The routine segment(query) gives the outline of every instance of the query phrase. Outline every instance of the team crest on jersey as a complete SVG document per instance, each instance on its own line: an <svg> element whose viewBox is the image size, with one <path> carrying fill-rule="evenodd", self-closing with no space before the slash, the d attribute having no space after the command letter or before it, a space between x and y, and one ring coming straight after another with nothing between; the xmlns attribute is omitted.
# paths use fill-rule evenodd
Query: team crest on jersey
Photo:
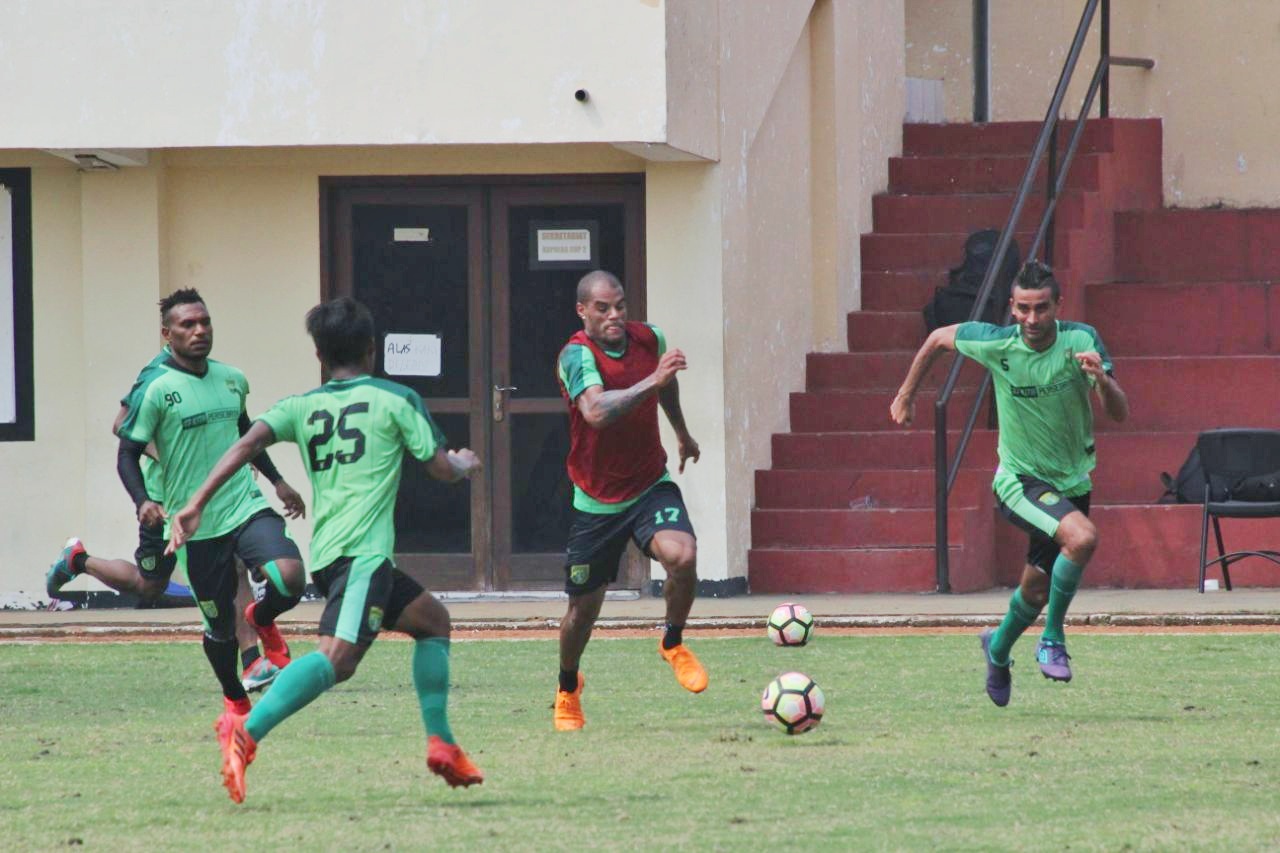
<svg viewBox="0 0 1280 853"><path fill-rule="evenodd" d="M218 611L217 602L210 600L201 600L198 602L201 610L208 619L216 619L218 616Z"/></svg>
<svg viewBox="0 0 1280 853"><path fill-rule="evenodd" d="M382 608L374 606L369 608L367 621L370 631L376 632L379 631L383 620L383 612Z"/></svg>
<svg viewBox="0 0 1280 853"><path fill-rule="evenodd" d="M1046 491L1039 496L1038 500L1045 505L1052 505L1058 503L1060 500L1060 496L1056 493L1052 491Z"/></svg>
<svg viewBox="0 0 1280 853"><path fill-rule="evenodd" d="M589 577L590 569L590 564L578 564L570 566L570 580L573 584L580 585L586 582Z"/></svg>

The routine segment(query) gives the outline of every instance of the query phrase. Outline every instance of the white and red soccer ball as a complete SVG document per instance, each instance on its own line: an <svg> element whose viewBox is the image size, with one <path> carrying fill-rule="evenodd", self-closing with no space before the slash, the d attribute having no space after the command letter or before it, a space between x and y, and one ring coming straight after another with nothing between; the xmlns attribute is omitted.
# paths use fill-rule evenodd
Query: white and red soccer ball
<svg viewBox="0 0 1280 853"><path fill-rule="evenodd" d="M820 722L825 710L825 698L820 687L808 676L798 672L788 672L779 676L769 683L762 696L761 705L765 718L781 727L789 735L801 734L816 727Z"/></svg>
<svg viewBox="0 0 1280 853"><path fill-rule="evenodd" d="M777 646L804 646L812 636L814 625L813 616L802 604L787 602L776 607L767 620L767 633L771 641Z"/></svg>

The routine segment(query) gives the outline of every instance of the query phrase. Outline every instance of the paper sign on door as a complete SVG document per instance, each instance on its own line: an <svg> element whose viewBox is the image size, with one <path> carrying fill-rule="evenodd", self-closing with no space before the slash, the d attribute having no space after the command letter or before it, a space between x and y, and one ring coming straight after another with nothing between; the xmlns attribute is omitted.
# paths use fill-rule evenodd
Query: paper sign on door
<svg viewBox="0 0 1280 853"><path fill-rule="evenodd" d="M384 370L388 375L411 376L439 376L441 372L441 339L439 335L429 334L387 333L384 339Z"/></svg>

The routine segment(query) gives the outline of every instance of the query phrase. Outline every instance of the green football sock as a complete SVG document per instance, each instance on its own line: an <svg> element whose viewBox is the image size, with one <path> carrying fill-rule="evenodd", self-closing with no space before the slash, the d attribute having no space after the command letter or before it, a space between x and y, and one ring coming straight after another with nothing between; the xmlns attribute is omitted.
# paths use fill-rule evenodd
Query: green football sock
<svg viewBox="0 0 1280 853"><path fill-rule="evenodd" d="M1007 612L1001 623L992 636L989 645L989 655L991 662L999 666L1006 666L1009 662L1009 654L1015 641L1035 621L1040 611L1024 600L1020 587L1012 595Z"/></svg>
<svg viewBox="0 0 1280 853"><path fill-rule="evenodd" d="M450 642L447 638L432 637L415 641L413 657L413 680L419 698L424 726L429 737L433 735L452 745L455 741L447 719L447 706L449 682L449 654Z"/></svg>
<svg viewBox="0 0 1280 853"><path fill-rule="evenodd" d="M1063 554L1059 554L1054 563L1051 578L1051 585L1046 614L1046 625L1041 637L1043 643L1065 644L1064 624L1065 616L1078 587L1084 567L1071 561Z"/></svg>
<svg viewBox="0 0 1280 853"><path fill-rule="evenodd" d="M304 707L335 684L335 673L330 661L323 653L317 651L296 659L283 669L263 698L255 705L246 722L246 730L255 741L261 741L274 727Z"/></svg>

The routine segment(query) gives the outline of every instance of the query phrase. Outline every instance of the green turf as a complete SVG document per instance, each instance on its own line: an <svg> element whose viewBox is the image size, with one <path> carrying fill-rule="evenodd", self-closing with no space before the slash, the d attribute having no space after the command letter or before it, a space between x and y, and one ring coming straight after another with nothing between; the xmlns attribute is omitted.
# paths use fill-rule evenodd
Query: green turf
<svg viewBox="0 0 1280 853"><path fill-rule="evenodd" d="M0 822L5 849L238 849L704 849L773 851L860 849L1276 849L1280 840L1280 685L1276 635L1072 636L1077 678L1069 685L1045 682L1036 671L1028 638L1018 644L1012 705L992 707L981 689L981 663L975 636L822 637L804 649L775 649L764 639L693 639L711 674L711 688L697 697L680 690L656 652L656 636L643 640L595 640L585 657L587 730L559 735L549 727L557 657L552 641L465 641L453 646L453 730L489 778L481 788L450 790L425 771L419 715L410 681L410 645L398 641L376 644L353 682L335 689L270 734L248 774L248 801L234 807L219 784L217 750L210 725L220 704L197 642L167 645L6 645L0 648ZM809 673L825 689L829 713L817 731L791 738L765 726L758 695L772 676L793 667Z"/></svg>

